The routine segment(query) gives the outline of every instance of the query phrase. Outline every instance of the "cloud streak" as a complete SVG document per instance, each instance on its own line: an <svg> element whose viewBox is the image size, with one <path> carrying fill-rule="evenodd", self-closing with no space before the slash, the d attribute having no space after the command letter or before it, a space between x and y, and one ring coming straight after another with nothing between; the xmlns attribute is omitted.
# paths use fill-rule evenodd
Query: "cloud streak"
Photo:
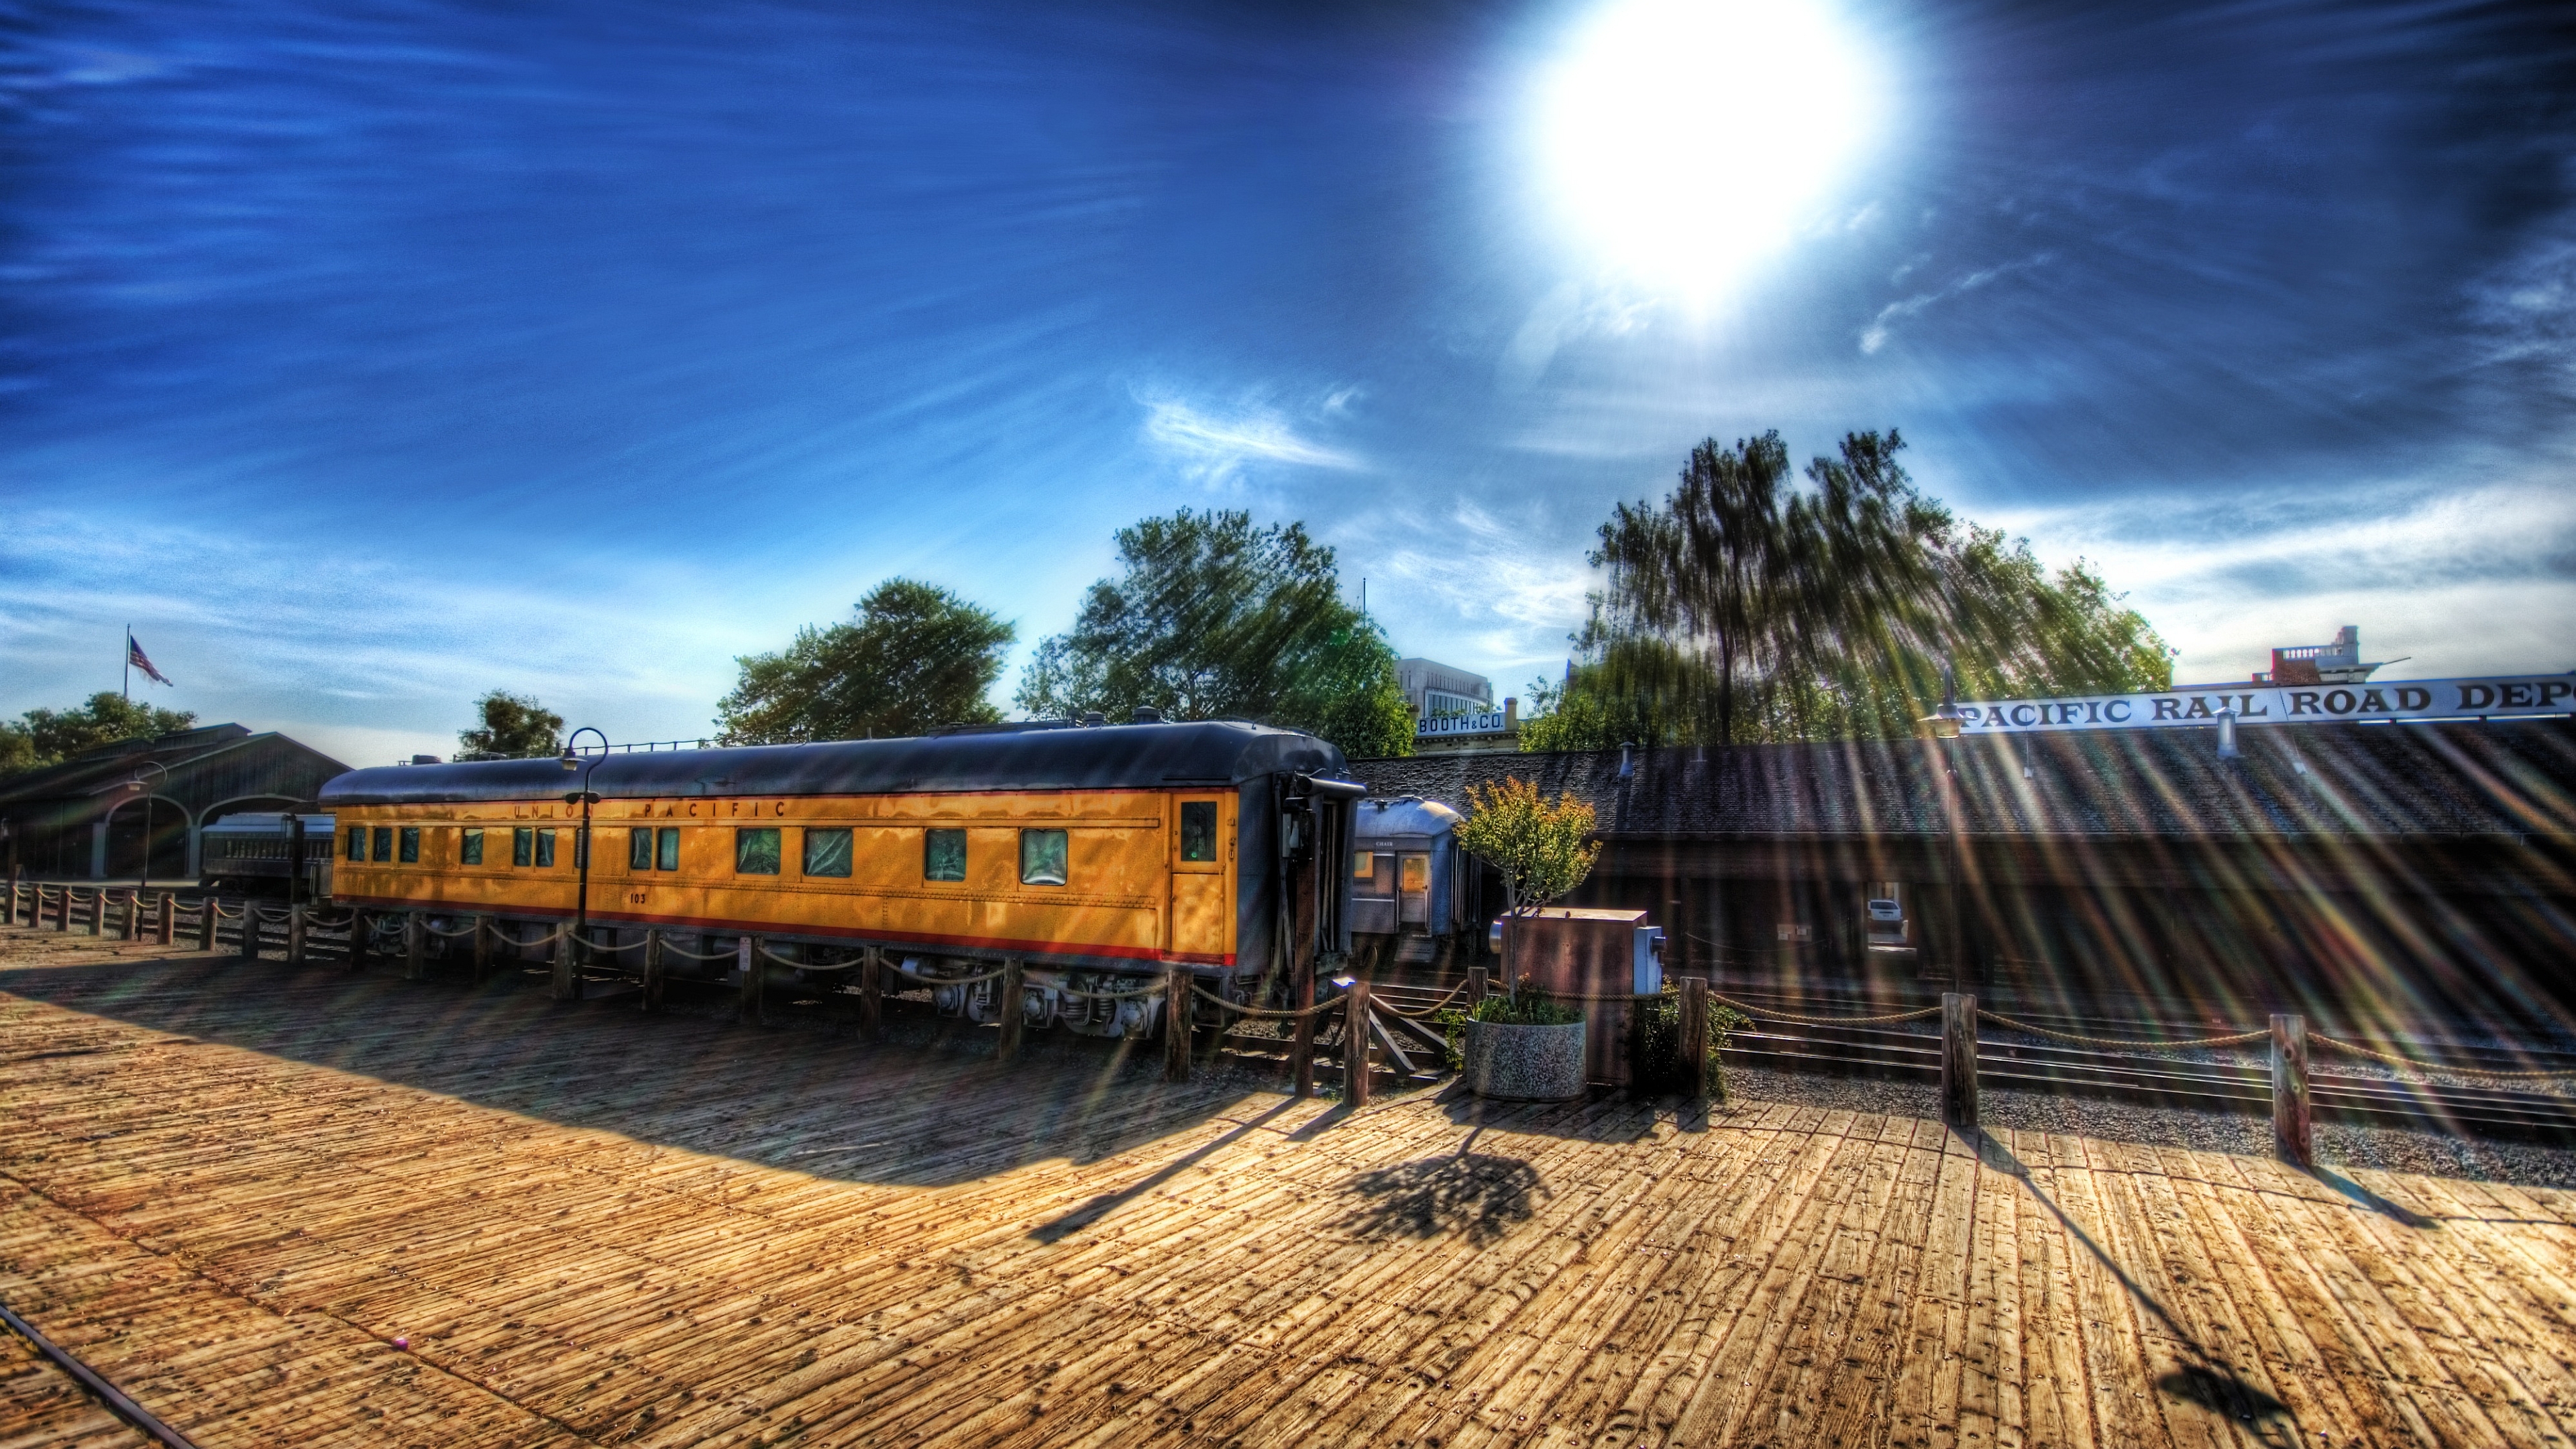
<svg viewBox="0 0 2576 1449"><path fill-rule="evenodd" d="M1172 395L1149 395L1138 398L1147 411L1141 434L1147 444L1179 463L1192 479L1210 485L1232 483L1252 464L1270 463L1345 471L1361 470L1364 461L1353 454L1302 438L1283 413L1257 405L1226 414L1213 413ZM1321 410L1332 415L1345 411L1357 390L1342 388L1323 401Z"/></svg>
<svg viewBox="0 0 2576 1449"><path fill-rule="evenodd" d="M1931 307L1985 287L2003 277L2046 264L2051 258L2047 252L2032 257L1979 270L1935 290L1918 294L1884 306L1860 336L1859 349L1864 354L1876 354L1890 340L1895 322L1916 316ZM1896 274L1900 279L1914 264L1909 263Z"/></svg>

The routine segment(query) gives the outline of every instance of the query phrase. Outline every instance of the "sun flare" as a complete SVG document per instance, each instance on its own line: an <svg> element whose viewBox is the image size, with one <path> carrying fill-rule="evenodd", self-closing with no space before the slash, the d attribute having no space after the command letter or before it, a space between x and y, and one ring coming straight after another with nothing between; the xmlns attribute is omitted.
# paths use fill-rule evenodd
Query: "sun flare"
<svg viewBox="0 0 2576 1449"><path fill-rule="evenodd" d="M1560 56L1542 72L1535 115L1538 159L1551 203L1586 248L1637 282L1702 298L1720 291L1811 224L1882 129L1885 85L1875 60L1838 14L1813 0L1611 0L1577 24Z"/></svg>

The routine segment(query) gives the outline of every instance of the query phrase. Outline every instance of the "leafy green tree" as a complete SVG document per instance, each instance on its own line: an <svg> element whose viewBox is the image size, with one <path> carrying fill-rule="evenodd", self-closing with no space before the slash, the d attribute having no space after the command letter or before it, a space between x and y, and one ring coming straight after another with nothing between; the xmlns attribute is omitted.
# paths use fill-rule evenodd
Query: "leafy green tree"
<svg viewBox="0 0 2576 1449"><path fill-rule="evenodd" d="M46 767L102 746L128 740L150 738L193 727L194 713L165 710L134 702L117 693L102 691L90 697L83 705L67 710L40 708L25 712L16 723L0 723L0 775Z"/></svg>
<svg viewBox="0 0 2576 1449"><path fill-rule="evenodd" d="M1003 653L1016 636L1015 626L947 590L900 577L880 584L858 603L854 622L802 629L782 653L740 657L739 686L718 705L717 723L727 744L765 744L918 735L948 725L997 722L1001 715L985 696L1001 673Z"/></svg>
<svg viewBox="0 0 2576 1449"><path fill-rule="evenodd" d="M1118 531L1119 575L1093 584L1072 629L1040 644L1014 701L1032 719L1096 712L1120 718L1142 705L1175 719L1239 718L1312 731L1357 757L1410 753L1413 724L1397 678L1394 652L1374 623L1341 598L1333 549L1312 542L1301 524L1255 526L1248 512L1185 510Z"/></svg>
<svg viewBox="0 0 2576 1449"><path fill-rule="evenodd" d="M552 753L560 749L563 718L530 698L495 689L476 702L482 726L459 733L460 758L520 758Z"/></svg>
<svg viewBox="0 0 2576 1449"><path fill-rule="evenodd" d="M1552 805L1533 782L1510 776L1498 784L1471 785L1468 794L1469 811L1454 831L1460 849L1492 867L1505 887L1507 919L1515 920L1570 893L1587 878L1597 859L1601 846L1593 837L1595 810L1566 791ZM1504 935L1504 973L1506 982L1518 983L1512 969L1515 929L1507 926Z"/></svg>
<svg viewBox="0 0 2576 1449"><path fill-rule="evenodd" d="M1711 440L1695 449L1665 502L1618 505L1590 559L1609 573L1579 644L1584 656L1562 684L1544 689L1522 736L1525 747L1563 749L1680 742L1714 743L1905 736L1938 693L1942 663L1953 662L1963 692L1988 697L2141 691L2170 686L2170 656L2151 626L2083 562L2050 572L2023 541L1956 519L1944 505L1917 492L1895 458L1904 441L1896 432L1848 434L1835 458L1818 458L1807 468L1810 490L1786 488L1787 455L1775 432L1722 449Z"/></svg>

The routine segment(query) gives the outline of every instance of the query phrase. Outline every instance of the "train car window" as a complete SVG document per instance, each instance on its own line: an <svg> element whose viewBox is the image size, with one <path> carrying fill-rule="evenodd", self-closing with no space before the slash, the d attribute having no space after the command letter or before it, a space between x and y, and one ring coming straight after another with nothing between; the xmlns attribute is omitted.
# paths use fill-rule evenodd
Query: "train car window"
<svg viewBox="0 0 2576 1449"><path fill-rule="evenodd" d="M392 860L394 831L392 827L375 827L373 831L372 852L372 861L380 863L388 863Z"/></svg>
<svg viewBox="0 0 2576 1449"><path fill-rule="evenodd" d="M421 858L421 830L417 827L403 827L400 832L399 851L399 860L403 863L418 863Z"/></svg>
<svg viewBox="0 0 2576 1449"><path fill-rule="evenodd" d="M1422 891L1428 889L1429 859L1428 854L1409 853L1399 856L1400 888L1407 892Z"/></svg>
<svg viewBox="0 0 2576 1449"><path fill-rule="evenodd" d="M777 875L780 870L780 830L772 827L758 828L737 828L736 869L739 874Z"/></svg>
<svg viewBox="0 0 2576 1449"><path fill-rule="evenodd" d="M348 829L347 850L347 859L353 862L364 861L367 831L365 827L353 826Z"/></svg>
<svg viewBox="0 0 2576 1449"><path fill-rule="evenodd" d="M665 871L678 871L680 862L680 830L676 827L661 827L657 834L656 868Z"/></svg>
<svg viewBox="0 0 2576 1449"><path fill-rule="evenodd" d="M538 867L552 867L555 863L556 830L551 829L537 829L534 834L535 856L534 864Z"/></svg>
<svg viewBox="0 0 2576 1449"><path fill-rule="evenodd" d="M464 865L482 865L484 857L484 831L478 828L463 830L460 845L460 863Z"/></svg>
<svg viewBox="0 0 2576 1449"><path fill-rule="evenodd" d="M513 832L512 865L524 867L533 864L533 846L534 830L530 827L514 827Z"/></svg>
<svg viewBox="0 0 2576 1449"><path fill-rule="evenodd" d="M1212 801L1191 801L1182 803L1180 810L1181 860L1188 862L1211 862L1217 859L1217 803Z"/></svg>
<svg viewBox="0 0 2576 1449"><path fill-rule="evenodd" d="M966 876L966 832L961 829L927 829L925 833L924 860L924 880L929 881L963 881Z"/></svg>
<svg viewBox="0 0 2576 1449"><path fill-rule="evenodd" d="M1374 880L1374 852L1364 849L1355 852L1352 875L1355 880Z"/></svg>
<svg viewBox="0 0 2576 1449"><path fill-rule="evenodd" d="M847 878L851 873L852 830L844 828L829 829L806 829L803 834L803 873L808 876Z"/></svg>
<svg viewBox="0 0 2576 1449"><path fill-rule="evenodd" d="M630 830L629 869L635 871L650 871L653 860L653 827L638 827Z"/></svg>
<svg viewBox="0 0 2576 1449"><path fill-rule="evenodd" d="M1064 886L1067 882L1067 832L1063 830L1032 830L1020 831L1021 882L1025 884Z"/></svg>

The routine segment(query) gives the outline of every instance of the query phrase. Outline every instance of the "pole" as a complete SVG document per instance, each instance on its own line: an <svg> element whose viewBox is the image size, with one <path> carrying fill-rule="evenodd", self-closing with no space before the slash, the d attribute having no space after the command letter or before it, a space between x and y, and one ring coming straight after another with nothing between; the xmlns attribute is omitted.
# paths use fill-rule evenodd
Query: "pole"
<svg viewBox="0 0 2576 1449"><path fill-rule="evenodd" d="M1005 960L996 1003L1000 1033L997 1048L997 1060L1008 1061L1015 1059L1020 1049L1024 1023L1024 970L1021 958L1014 956Z"/></svg>
<svg viewBox="0 0 2576 1449"><path fill-rule="evenodd" d="M1370 1099L1369 983L1365 980L1354 980L1348 991L1344 1047L1345 1103L1354 1109L1367 1106Z"/></svg>
<svg viewBox="0 0 2576 1449"><path fill-rule="evenodd" d="M665 968L664 943L661 930L657 927L647 929L644 946L643 977L638 1008L646 1012L655 1012L661 1009Z"/></svg>
<svg viewBox="0 0 2576 1449"><path fill-rule="evenodd" d="M576 926L573 942L575 972L588 961L587 893L591 851L591 811L594 797L587 787L588 769L597 766L595 762L583 771L583 788L581 792L582 816L576 843L578 879ZM574 995L579 995L578 977L576 973Z"/></svg>
<svg viewBox="0 0 2576 1449"><path fill-rule="evenodd" d="M2273 1014L2270 1018L2274 1134L2276 1150L2283 1159L2305 1167L2313 1161L2312 1121L2308 1074L2307 1030L2303 1014Z"/></svg>
<svg viewBox="0 0 2576 1449"><path fill-rule="evenodd" d="M1683 1069L1689 1078L1688 1093L1693 1100L1705 1104L1709 1094L1709 1042L1707 1000L1708 983L1703 977L1686 977L1684 981L1680 1006L1680 1043Z"/></svg>
<svg viewBox="0 0 2576 1449"><path fill-rule="evenodd" d="M744 1024L762 1025L763 993L765 971L760 956L761 945L758 937L745 935L738 938L737 955L741 978L738 997L737 1021Z"/></svg>
<svg viewBox="0 0 2576 1449"><path fill-rule="evenodd" d="M287 960L290 965L300 967L306 963L307 937L306 907L299 904L288 907L287 935ZM247 912L256 908L247 906L245 920L249 919Z"/></svg>
<svg viewBox="0 0 2576 1449"><path fill-rule="evenodd" d="M1976 997L1952 991L1942 997L1942 1024L1941 1097L1944 1122L1961 1131L1976 1128L1980 1119L1975 1025Z"/></svg>
<svg viewBox="0 0 2576 1449"><path fill-rule="evenodd" d="M1309 1009L1314 1006L1317 992L1315 965L1311 961L1292 978L1291 1006L1295 1009L1309 1012L1294 1019L1291 1053L1292 1094L1300 1099L1313 1097L1314 1091L1314 1050L1317 1027L1316 1017Z"/></svg>
<svg viewBox="0 0 2576 1449"><path fill-rule="evenodd" d="M1176 964L1167 966L1164 975L1164 1008L1165 1063L1164 1078L1167 1082L1185 1082L1190 1079L1191 1059L1191 1026L1192 1010L1190 974L1186 968Z"/></svg>
<svg viewBox="0 0 2576 1449"><path fill-rule="evenodd" d="M217 933L219 921L219 908L217 898L209 891L203 896L199 917L197 950L212 953L217 948Z"/></svg>
<svg viewBox="0 0 2576 1449"><path fill-rule="evenodd" d="M133 645L130 622L125 631L127 646L123 656L121 692L124 699L130 703L130 682Z"/></svg>
<svg viewBox="0 0 2576 1449"><path fill-rule="evenodd" d="M488 917L478 914L472 917L472 971L474 984L479 986L487 977L491 969L493 925Z"/></svg>
<svg viewBox="0 0 2576 1449"><path fill-rule="evenodd" d="M861 965L860 990L860 1029L866 1039L874 1041L882 1039L882 1012L884 947L871 945L865 951Z"/></svg>
<svg viewBox="0 0 2576 1449"><path fill-rule="evenodd" d="M404 918L404 958L403 977L407 980L420 980L424 974L425 921L421 911L414 909L406 912Z"/></svg>
<svg viewBox="0 0 2576 1449"><path fill-rule="evenodd" d="M165 891L159 897L156 930L157 943L167 946L173 943L175 930L175 900L172 893Z"/></svg>

